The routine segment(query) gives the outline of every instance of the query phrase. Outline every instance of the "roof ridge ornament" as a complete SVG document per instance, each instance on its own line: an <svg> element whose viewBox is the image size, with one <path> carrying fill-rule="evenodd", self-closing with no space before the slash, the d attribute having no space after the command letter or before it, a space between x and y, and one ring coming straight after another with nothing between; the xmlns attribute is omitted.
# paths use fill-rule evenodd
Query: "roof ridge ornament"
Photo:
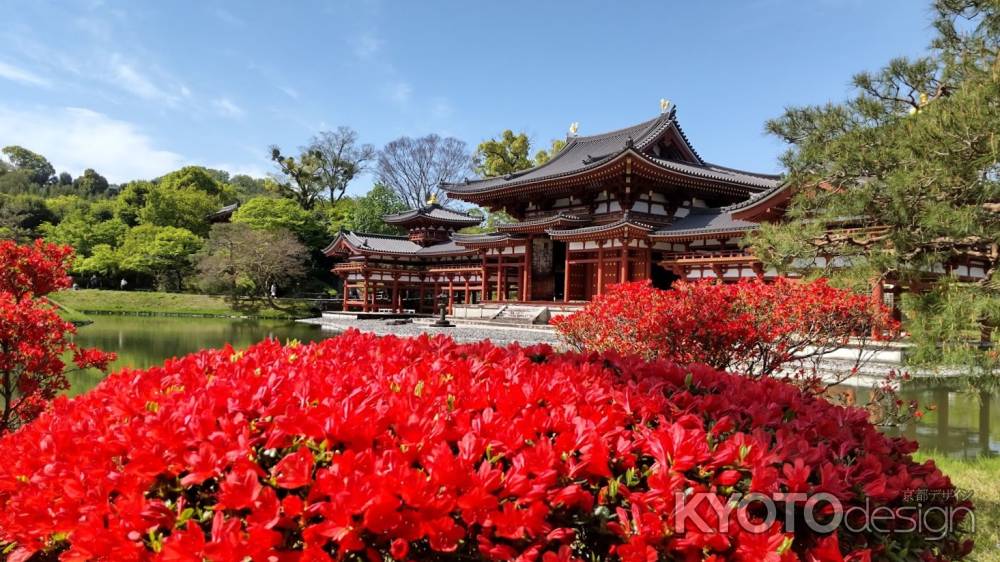
<svg viewBox="0 0 1000 562"><path fill-rule="evenodd" d="M437 204L437 198L436 193L431 193L430 196L426 202L428 206L432 206Z"/></svg>
<svg viewBox="0 0 1000 562"><path fill-rule="evenodd" d="M577 122L572 122L569 127L568 137L573 138L577 137L577 135L579 127L579 123Z"/></svg>
<svg viewBox="0 0 1000 562"><path fill-rule="evenodd" d="M661 114L667 114L670 110L672 104L671 101L665 98L661 98L660 103L660 110Z"/></svg>

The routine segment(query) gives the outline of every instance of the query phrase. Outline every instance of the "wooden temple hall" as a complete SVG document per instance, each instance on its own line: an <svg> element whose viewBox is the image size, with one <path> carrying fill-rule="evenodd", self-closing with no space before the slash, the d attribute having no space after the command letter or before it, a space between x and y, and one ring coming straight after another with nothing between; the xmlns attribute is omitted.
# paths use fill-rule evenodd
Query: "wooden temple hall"
<svg viewBox="0 0 1000 562"><path fill-rule="evenodd" d="M614 283L648 279L664 289L677 279L717 278L725 282L753 276L763 278L773 276L738 241L762 222L779 218L788 195L777 176L738 170L706 162L687 139L676 118L676 109L665 102L658 117L623 129L590 136L577 136L573 126L565 148L543 165L501 177L468 180L442 186L450 198L509 214L517 220L484 234L460 234L459 229L478 224L480 219L436 204L385 217L386 222L408 229L408 236L389 236L344 231L323 251L338 261L333 270L344 279L344 310L433 312L437 295L447 294L448 304L505 303L569 304L587 301Z"/></svg>

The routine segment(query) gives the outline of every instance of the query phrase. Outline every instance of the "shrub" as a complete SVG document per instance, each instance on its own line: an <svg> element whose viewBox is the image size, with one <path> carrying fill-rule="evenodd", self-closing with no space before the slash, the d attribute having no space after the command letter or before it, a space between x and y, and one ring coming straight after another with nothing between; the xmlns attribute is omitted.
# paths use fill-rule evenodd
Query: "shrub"
<svg viewBox="0 0 1000 562"><path fill-rule="evenodd" d="M731 285L706 281L691 283L681 282L666 291L653 288L648 281L610 286L608 292L592 301L582 310L569 316L554 319L553 323L565 341L580 350L603 351L611 350L651 358L662 358L683 363L702 362L722 370L735 370L753 376L768 375L790 365L800 369L805 360L821 358L825 354L845 346L852 337L866 341L874 331L880 339L891 338L899 328L885 307L873 303L870 297L831 287L822 279L810 282L778 278L772 284L749 279Z"/></svg>
<svg viewBox="0 0 1000 562"><path fill-rule="evenodd" d="M57 394L68 387L63 356L72 352L73 361L80 368L96 367L104 369L115 356L92 349L77 348L70 339L75 330L72 324L61 319L44 295L71 285L66 272L72 258L72 248L37 241L32 245L20 246L9 240L0 241L0 433L12 430L36 417Z"/></svg>
<svg viewBox="0 0 1000 562"><path fill-rule="evenodd" d="M122 370L82 397L57 400L53 409L17 433L0 438L7 460L0 465L0 541L9 541L10 560L312 561L317 560L623 560L629 562L664 560L863 560L905 555L930 560L959 559L970 547L954 529L936 543L921 535L841 530L824 536L800 527L788 534L777 521L755 534L714 521L708 530L689 525L675 533L674 493L827 492L850 507L866 501L895 510L915 504L906 491L925 488L941 493L928 503L946 509L959 505L949 481L932 463L912 462L913 443L885 437L868 424L863 411L834 406L774 379L750 380L697 365L689 367L610 355L554 354L550 348L498 348L488 343L458 344L447 338L380 338L352 331L317 344L284 346L269 340L240 353L229 349L203 351L145 371ZM754 505L742 511L757 521ZM801 505L788 506L800 519Z"/></svg>

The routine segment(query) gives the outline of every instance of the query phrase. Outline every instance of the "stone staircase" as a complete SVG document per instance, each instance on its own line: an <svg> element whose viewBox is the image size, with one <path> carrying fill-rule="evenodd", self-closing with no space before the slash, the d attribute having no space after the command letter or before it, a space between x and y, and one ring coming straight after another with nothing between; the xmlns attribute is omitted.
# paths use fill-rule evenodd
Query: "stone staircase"
<svg viewBox="0 0 1000 562"><path fill-rule="evenodd" d="M512 304L502 306L496 314L491 318L491 322L515 325L545 325L548 321L548 307L542 306L516 305Z"/></svg>

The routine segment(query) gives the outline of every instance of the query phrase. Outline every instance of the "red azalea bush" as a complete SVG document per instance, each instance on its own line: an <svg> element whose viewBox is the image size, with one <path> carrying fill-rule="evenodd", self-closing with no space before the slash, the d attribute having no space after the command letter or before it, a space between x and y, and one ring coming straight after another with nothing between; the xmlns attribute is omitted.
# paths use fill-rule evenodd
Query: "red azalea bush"
<svg viewBox="0 0 1000 562"><path fill-rule="evenodd" d="M0 433L17 428L37 416L58 393L68 388L63 355L71 351L78 369L93 367L105 369L114 356L94 349L80 349L70 341L76 327L61 319L44 295L70 286L70 279L66 273L73 256L72 248L38 241L31 245L21 246L10 240L2 240L0 244L0 403Z"/></svg>
<svg viewBox="0 0 1000 562"><path fill-rule="evenodd" d="M615 285L575 314L554 319L553 323L564 341L581 350L596 351L610 350L652 358L663 358L682 363L703 362L719 369L736 371L753 376L768 375L791 363L818 358L847 344L852 337L865 342L874 332L879 339L892 338L898 331L898 325L886 307L873 302L870 296L832 287L823 279L807 282L778 277L768 284L754 279L726 285L708 280L693 283L679 282L670 290L654 289L648 281Z"/></svg>
<svg viewBox="0 0 1000 562"><path fill-rule="evenodd" d="M555 354L549 347L499 348L489 343L458 344L447 338L381 338L352 331L317 344L284 346L266 341L240 353L230 349L203 351L145 371L122 370L80 398L61 398L35 422L0 439L0 538L11 562L58 560L168 561L481 560L653 562L657 560L826 561L885 559L957 560L972 547L953 526L936 541L917 533L892 533L861 529L864 514L854 514L852 528L818 534L801 525L786 533L782 518L753 532L728 521L740 514L760 523L762 515L753 503L703 527L674 513L680 494L727 498L731 492L826 492L848 507L868 502L894 513L917 504L911 490L931 490L935 524L957 524L964 516L949 480L930 461L919 465L910 458L914 443L883 436L867 423L864 411L834 406L775 379L751 380L698 365L688 367L609 355ZM792 501L786 506L800 520L804 506Z"/></svg>

